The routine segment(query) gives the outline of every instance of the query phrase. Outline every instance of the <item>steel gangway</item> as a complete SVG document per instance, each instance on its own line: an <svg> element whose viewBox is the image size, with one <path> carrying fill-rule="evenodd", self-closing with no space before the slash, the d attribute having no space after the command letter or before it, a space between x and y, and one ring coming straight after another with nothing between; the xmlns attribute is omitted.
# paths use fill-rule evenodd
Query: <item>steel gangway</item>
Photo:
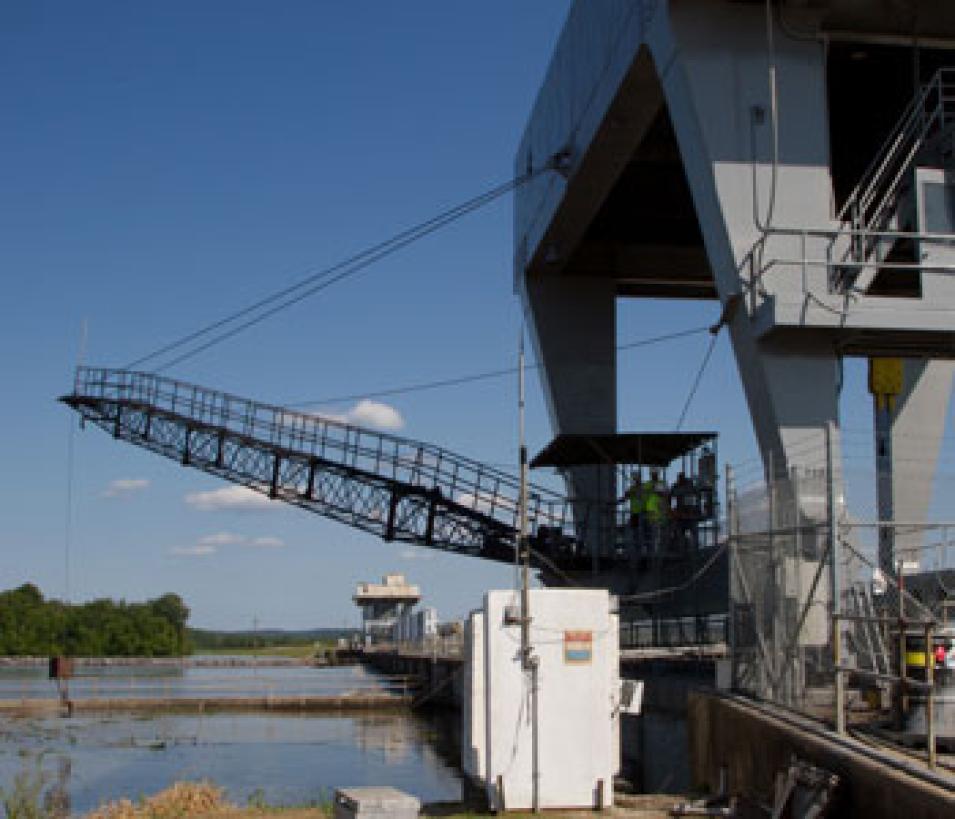
<svg viewBox="0 0 955 819"><path fill-rule="evenodd" d="M71 393L60 399L87 420L120 439L263 494L392 541L402 542L506 562L514 560L518 526L519 479L507 472L434 445L349 424L333 418L263 403L145 372L79 366ZM586 506L544 487L532 486L527 500L532 562L543 571L572 571L589 565L574 526L586 526Z"/></svg>

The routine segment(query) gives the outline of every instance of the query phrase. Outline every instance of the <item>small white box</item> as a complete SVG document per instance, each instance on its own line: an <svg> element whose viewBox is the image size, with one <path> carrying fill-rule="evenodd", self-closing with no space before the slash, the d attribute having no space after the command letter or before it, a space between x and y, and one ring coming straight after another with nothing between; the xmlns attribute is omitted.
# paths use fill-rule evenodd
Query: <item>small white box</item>
<svg viewBox="0 0 955 819"><path fill-rule="evenodd" d="M336 789L333 819L417 819L422 804L417 798L391 787L355 787Z"/></svg>

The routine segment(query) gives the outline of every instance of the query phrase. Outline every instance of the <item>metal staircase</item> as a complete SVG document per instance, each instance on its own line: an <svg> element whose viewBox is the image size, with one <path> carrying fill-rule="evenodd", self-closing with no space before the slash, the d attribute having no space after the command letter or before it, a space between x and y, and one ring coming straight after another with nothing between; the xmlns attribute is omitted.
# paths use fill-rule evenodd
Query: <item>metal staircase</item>
<svg viewBox="0 0 955 819"><path fill-rule="evenodd" d="M365 429L320 416L269 405L147 373L79 367L72 392L60 399L88 420L121 439L277 499L390 540L503 561L513 561L518 519L519 481L508 473L432 445ZM544 571L571 571L591 565L578 545L571 503L563 496L535 485L529 493L528 512L535 565ZM585 503L575 502L578 525L586 525Z"/></svg>
<svg viewBox="0 0 955 819"><path fill-rule="evenodd" d="M841 263L833 268L832 292L867 293L880 270L907 269L915 260L914 242L904 234L917 233L914 197L914 168L919 164L950 168L955 161L955 69L943 67L917 93L841 210L837 218L849 238Z"/></svg>

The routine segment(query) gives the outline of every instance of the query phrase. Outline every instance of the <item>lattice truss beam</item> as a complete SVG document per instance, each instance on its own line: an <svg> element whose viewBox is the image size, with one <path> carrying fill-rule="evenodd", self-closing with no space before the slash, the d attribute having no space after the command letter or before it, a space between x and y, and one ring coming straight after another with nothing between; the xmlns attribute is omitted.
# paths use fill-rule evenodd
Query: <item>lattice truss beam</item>
<svg viewBox="0 0 955 819"><path fill-rule="evenodd" d="M511 476L427 445L253 402L146 374L81 368L73 393L61 399L86 419L118 438L206 472L391 541L405 542L502 561L513 560L516 529L515 487ZM531 525L560 525L571 520L568 505L560 496L547 497L534 493Z"/></svg>

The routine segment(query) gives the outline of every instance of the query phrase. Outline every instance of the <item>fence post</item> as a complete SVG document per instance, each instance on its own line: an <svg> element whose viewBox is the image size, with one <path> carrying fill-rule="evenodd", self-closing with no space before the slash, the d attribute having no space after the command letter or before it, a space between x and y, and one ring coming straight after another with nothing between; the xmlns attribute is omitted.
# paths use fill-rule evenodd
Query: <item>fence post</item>
<svg viewBox="0 0 955 819"><path fill-rule="evenodd" d="M924 653L926 674L926 683L928 687L926 699L926 739L928 766L933 769L936 767L936 728L934 718L935 702L934 679L934 667L935 663L933 642L934 638L933 628L931 624L925 626L925 649Z"/></svg>
<svg viewBox="0 0 955 819"><path fill-rule="evenodd" d="M842 669L842 650L841 623L838 615L833 615L833 657L835 672L835 680L836 730L838 734L844 735L846 731L845 716L845 678Z"/></svg>
<svg viewBox="0 0 955 819"><path fill-rule="evenodd" d="M844 693L845 683L844 674L838 670L843 661L842 655L841 588L842 581L840 569L841 553L839 546L836 520L835 463L833 432L833 422L827 422L825 429L827 525L829 543L831 612L833 633L833 652L836 668L835 677L837 724L837 732L845 733Z"/></svg>
<svg viewBox="0 0 955 819"><path fill-rule="evenodd" d="M738 681L738 661L735 605L736 595L735 591L736 585L734 570L736 558L735 527L734 519L736 512L735 486L732 466L728 462L725 466L725 488L727 555L729 590L727 633L727 640L730 654L731 690L736 690Z"/></svg>
<svg viewBox="0 0 955 819"><path fill-rule="evenodd" d="M899 599L898 628L899 652L899 679L898 700L896 710L897 729L901 731L904 727L904 720L907 710L907 686L906 627L904 593L904 579L902 562L900 560L897 567L897 587Z"/></svg>
<svg viewBox="0 0 955 819"><path fill-rule="evenodd" d="M803 606L802 561L802 520L799 471L794 465L791 469L791 494L793 507L792 574L791 582L797 604L797 611ZM789 703L792 707L802 700L802 652L801 647L801 626L793 635L789 648L790 656L786 658L789 672Z"/></svg>
<svg viewBox="0 0 955 819"><path fill-rule="evenodd" d="M779 701L779 686L780 676L776 671L781 668L779 629L779 600L780 596L778 563L775 532L777 527L778 508L776 467L773 450L768 451L768 496L769 518L768 547L768 570L772 580L770 587L772 591L771 604L771 653L772 665L766 669L767 674L761 675L761 682L768 677L769 683L769 696L774 701ZM765 682L761 694L765 696Z"/></svg>

